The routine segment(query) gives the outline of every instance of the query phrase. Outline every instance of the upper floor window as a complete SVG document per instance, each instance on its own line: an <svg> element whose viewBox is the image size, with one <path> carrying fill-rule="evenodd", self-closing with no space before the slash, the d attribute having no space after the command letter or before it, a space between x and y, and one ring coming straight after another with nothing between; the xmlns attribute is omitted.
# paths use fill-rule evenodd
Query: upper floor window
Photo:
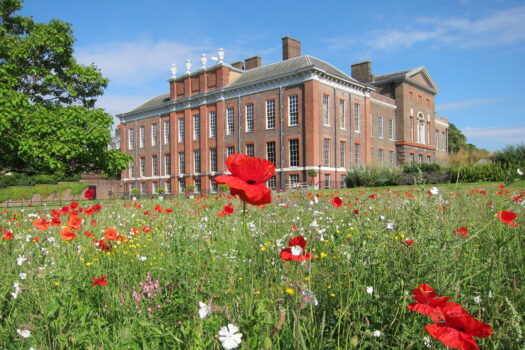
<svg viewBox="0 0 525 350"><path fill-rule="evenodd" d="M329 100L329 96L327 95L323 95L323 115L324 125L329 126L330 124L330 115Z"/></svg>
<svg viewBox="0 0 525 350"><path fill-rule="evenodd" d="M194 115L193 118L193 140L200 140L200 115Z"/></svg>
<svg viewBox="0 0 525 350"><path fill-rule="evenodd" d="M299 124L298 103L298 95L292 95L288 97L288 116L289 126L294 126Z"/></svg>
<svg viewBox="0 0 525 350"><path fill-rule="evenodd" d="M439 131L437 130L435 130L435 145L437 149L439 146Z"/></svg>
<svg viewBox="0 0 525 350"><path fill-rule="evenodd" d="M328 139L324 139L324 148L323 146L324 152L324 165L325 167L329 167L330 165L330 140Z"/></svg>
<svg viewBox="0 0 525 350"><path fill-rule="evenodd" d="M360 164L360 144L357 144L356 142L354 149L354 164L357 168Z"/></svg>
<svg viewBox="0 0 525 350"><path fill-rule="evenodd" d="M184 142L185 136L185 122L184 118L179 118L178 121L178 142Z"/></svg>
<svg viewBox="0 0 525 350"><path fill-rule="evenodd" d="M409 121L409 140L412 141L414 140L414 117L410 116Z"/></svg>
<svg viewBox="0 0 525 350"><path fill-rule="evenodd" d="M266 100L266 129L274 129L275 127L275 100L273 99L269 99L271 100Z"/></svg>
<svg viewBox="0 0 525 350"><path fill-rule="evenodd" d="M346 143L345 141L341 141L340 144L340 166L343 168L347 167L346 166Z"/></svg>
<svg viewBox="0 0 525 350"><path fill-rule="evenodd" d="M289 141L289 159L290 167L299 166L299 140L297 139L292 139L290 140Z"/></svg>
<svg viewBox="0 0 525 350"><path fill-rule="evenodd" d="M346 129L346 110L345 105L346 107L345 100L340 99L342 100L339 100L339 104L340 122L340 128L345 129Z"/></svg>
<svg viewBox="0 0 525 350"><path fill-rule="evenodd" d="M217 124L216 111L213 111L209 112L209 137L211 138L215 138L217 135Z"/></svg>
<svg viewBox="0 0 525 350"><path fill-rule="evenodd" d="M152 156L152 176L158 176L158 161L157 156Z"/></svg>
<svg viewBox="0 0 525 350"><path fill-rule="evenodd" d="M378 116L378 136L379 138L383 138L383 118L382 116Z"/></svg>
<svg viewBox="0 0 525 350"><path fill-rule="evenodd" d="M164 154L164 175L171 175L171 156L170 154L166 154L165 156Z"/></svg>
<svg viewBox="0 0 525 350"><path fill-rule="evenodd" d="M197 150L193 152L194 160L194 172L196 173L200 173L201 171L200 153L200 150Z"/></svg>
<svg viewBox="0 0 525 350"><path fill-rule="evenodd" d="M156 123L151 125L151 146L156 146L157 140L158 128Z"/></svg>
<svg viewBox="0 0 525 350"><path fill-rule="evenodd" d="M164 144L169 144L170 142L170 121L168 120L164 122Z"/></svg>
<svg viewBox="0 0 525 350"><path fill-rule="evenodd" d="M146 158L142 157L140 159L140 177L145 177L145 172L146 164L145 159Z"/></svg>
<svg viewBox="0 0 525 350"><path fill-rule="evenodd" d="M394 140L394 119L389 119L389 138L390 140Z"/></svg>
<svg viewBox="0 0 525 350"><path fill-rule="evenodd" d="M134 146L134 132L133 128L129 128L131 129L128 129L128 148L129 150L133 150Z"/></svg>
<svg viewBox="0 0 525 350"><path fill-rule="evenodd" d="M360 105L358 104L354 104L354 128L356 132L360 132Z"/></svg>
<svg viewBox="0 0 525 350"><path fill-rule="evenodd" d="M246 132L253 132L254 130L254 114L253 103L252 103L245 105L245 118Z"/></svg>
<svg viewBox="0 0 525 350"><path fill-rule="evenodd" d="M226 121L227 123L227 135L233 135L235 131L234 126L234 111L233 107L227 109Z"/></svg>
<svg viewBox="0 0 525 350"><path fill-rule="evenodd" d="M211 148L209 152L210 152L210 171L212 172L216 172L217 170L217 149L215 148Z"/></svg>
<svg viewBox="0 0 525 350"><path fill-rule="evenodd" d="M145 143L145 128L144 126L140 126L139 131L139 147L142 148L144 147Z"/></svg>
<svg viewBox="0 0 525 350"><path fill-rule="evenodd" d="M178 154L178 158L179 174L184 174L185 172L185 152L179 152Z"/></svg>
<svg viewBox="0 0 525 350"><path fill-rule="evenodd" d="M246 147L246 155L253 157L254 157L254 144L247 144Z"/></svg>

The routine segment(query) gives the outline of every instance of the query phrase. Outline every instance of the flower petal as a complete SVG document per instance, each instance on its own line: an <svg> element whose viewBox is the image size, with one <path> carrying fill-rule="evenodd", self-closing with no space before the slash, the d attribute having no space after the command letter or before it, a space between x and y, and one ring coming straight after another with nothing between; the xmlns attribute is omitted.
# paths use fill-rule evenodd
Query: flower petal
<svg viewBox="0 0 525 350"><path fill-rule="evenodd" d="M232 174L251 184L260 184L269 180L275 174L275 166L270 161L263 159L252 157L242 154L235 154L228 157L225 164Z"/></svg>

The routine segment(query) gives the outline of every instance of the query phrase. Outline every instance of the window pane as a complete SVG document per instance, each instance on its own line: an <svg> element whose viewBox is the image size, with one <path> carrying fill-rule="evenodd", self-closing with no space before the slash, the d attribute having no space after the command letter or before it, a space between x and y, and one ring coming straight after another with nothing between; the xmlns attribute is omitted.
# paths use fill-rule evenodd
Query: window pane
<svg viewBox="0 0 525 350"><path fill-rule="evenodd" d="M247 104L245 107L246 128L246 132L253 132L254 130L254 115L253 104Z"/></svg>
<svg viewBox="0 0 525 350"><path fill-rule="evenodd" d="M299 166L299 140L297 139L296 139L289 140L290 163L290 166Z"/></svg>
<svg viewBox="0 0 525 350"><path fill-rule="evenodd" d="M266 128L269 129L274 129L275 127L275 101L276 100L272 99L266 101Z"/></svg>
<svg viewBox="0 0 525 350"><path fill-rule="evenodd" d="M211 138L215 138L217 134L217 126L216 115L216 111L213 111L209 113L209 118L210 136Z"/></svg>
<svg viewBox="0 0 525 350"><path fill-rule="evenodd" d="M299 125L298 124L298 96L296 95L292 95L288 97L288 102L289 122L289 126Z"/></svg>
<svg viewBox="0 0 525 350"><path fill-rule="evenodd" d="M195 140L199 140L200 138L200 115L194 115L193 118L193 139Z"/></svg>

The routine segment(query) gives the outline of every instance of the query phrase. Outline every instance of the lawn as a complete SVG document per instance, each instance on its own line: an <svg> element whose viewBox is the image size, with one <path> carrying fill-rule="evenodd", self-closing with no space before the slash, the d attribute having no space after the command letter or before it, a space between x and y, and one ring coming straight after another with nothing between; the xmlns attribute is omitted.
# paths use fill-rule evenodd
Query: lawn
<svg viewBox="0 0 525 350"><path fill-rule="evenodd" d="M224 193L218 195L104 202L84 201L61 208L50 205L2 210L0 215L2 268L0 274L0 347L10 349L217 349L240 342L239 349L427 349L447 349L444 345L429 334L425 327L445 329L454 322L445 316L445 308L435 307L428 316L418 312L433 305L431 301L418 306L414 294L423 283L434 289L436 297L447 297L479 321L490 326L491 334L473 338L481 349L518 349L524 347L525 278L525 185L523 181L506 187L498 183L438 186L437 191L429 186L334 190L273 193L273 203L260 207L248 205L243 216L243 202ZM508 224L500 219L502 211L512 211L517 217ZM464 328L450 330L468 338L472 331ZM305 246L297 245L297 236L305 237ZM476 329L487 329L481 324L473 323ZM285 262L281 256L297 258ZM281 254L288 247L290 254Z"/></svg>

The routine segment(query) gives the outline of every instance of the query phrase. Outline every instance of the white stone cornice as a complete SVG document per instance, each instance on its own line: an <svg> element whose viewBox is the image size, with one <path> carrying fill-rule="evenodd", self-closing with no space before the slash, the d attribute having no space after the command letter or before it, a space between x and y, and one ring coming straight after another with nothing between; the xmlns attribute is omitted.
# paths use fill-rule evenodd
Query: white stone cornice
<svg viewBox="0 0 525 350"><path fill-rule="evenodd" d="M397 106L395 105L393 105L383 101L375 99L372 96L371 98L371 102L376 103L374 104L379 104L391 109L396 110L397 108Z"/></svg>

